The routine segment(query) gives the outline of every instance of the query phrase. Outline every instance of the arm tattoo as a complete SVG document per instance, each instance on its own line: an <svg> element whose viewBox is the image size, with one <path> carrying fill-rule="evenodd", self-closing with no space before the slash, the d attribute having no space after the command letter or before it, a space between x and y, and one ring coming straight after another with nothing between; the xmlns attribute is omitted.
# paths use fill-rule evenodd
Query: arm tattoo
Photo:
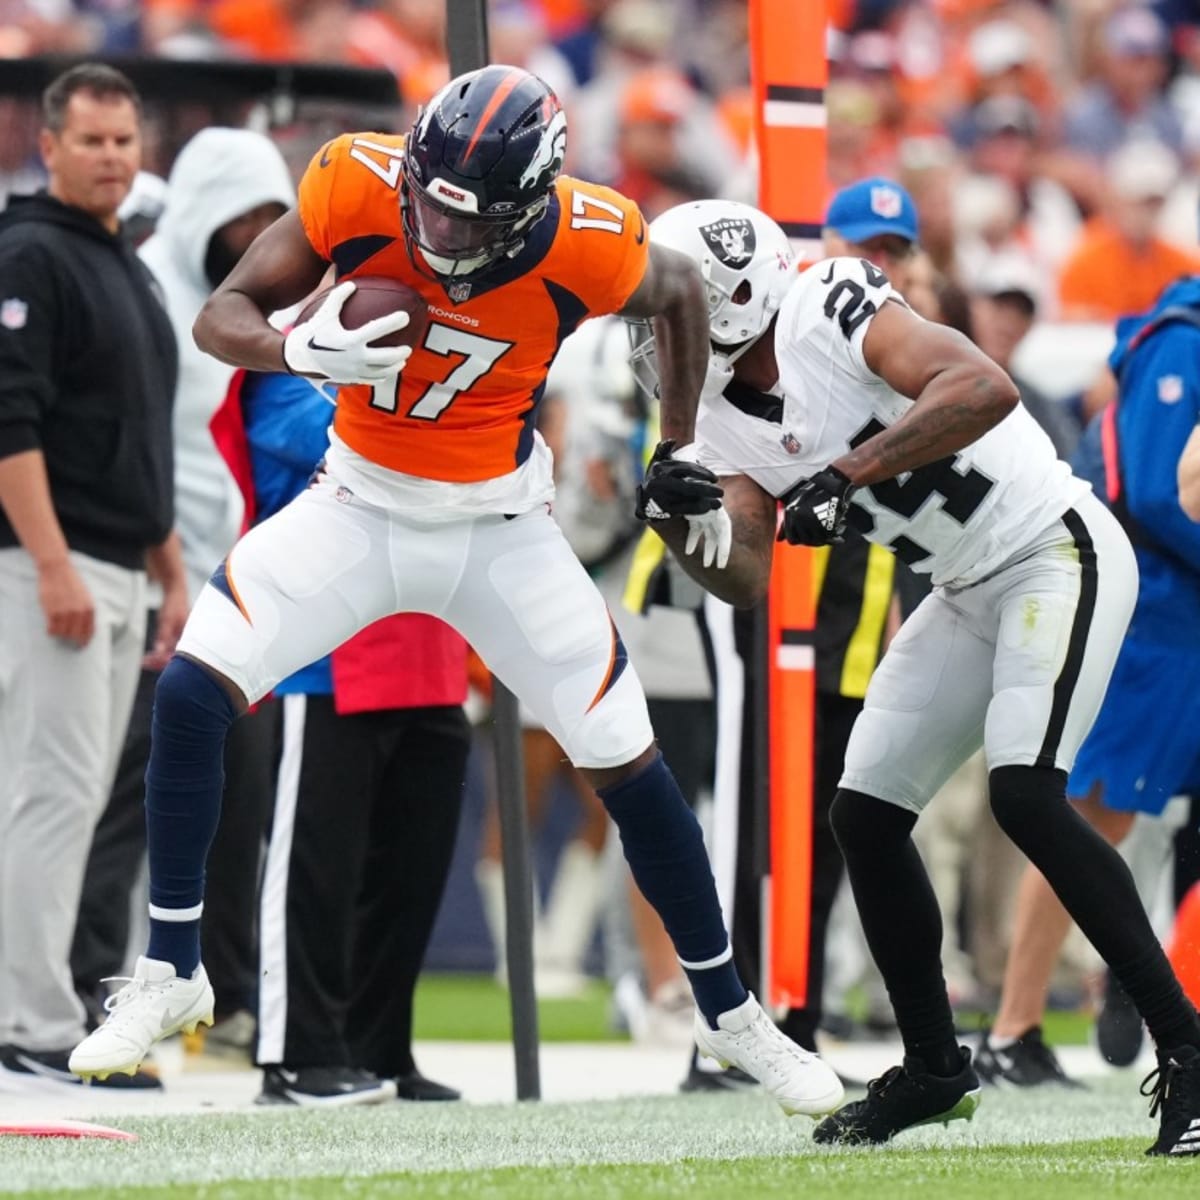
<svg viewBox="0 0 1200 1200"><path fill-rule="evenodd" d="M856 484L869 485L949 456L976 440L1001 420L1013 405L1005 389L1000 388L994 375L978 375L969 382L961 379L962 371L950 369L937 375L924 389L914 405L901 419L833 464L846 473Z"/></svg>

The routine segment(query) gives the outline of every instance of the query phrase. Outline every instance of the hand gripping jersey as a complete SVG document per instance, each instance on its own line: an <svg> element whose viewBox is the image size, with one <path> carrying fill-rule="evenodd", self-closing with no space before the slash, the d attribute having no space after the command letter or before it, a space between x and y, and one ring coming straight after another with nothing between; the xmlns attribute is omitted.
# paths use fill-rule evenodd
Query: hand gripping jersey
<svg viewBox="0 0 1200 1200"><path fill-rule="evenodd" d="M746 474L777 497L903 416L914 402L896 393L866 366L862 345L872 319L886 301L904 303L877 268L860 259L840 258L818 263L799 276L784 299L777 318L775 350L781 374L775 397L730 385L722 396L704 398L696 426L700 460L720 474ZM856 492L850 520L872 541L887 546L916 571L932 575L934 584L961 587L981 580L1032 543L1090 488L1057 459L1052 443L1022 405L958 454Z"/></svg>
<svg viewBox="0 0 1200 1200"><path fill-rule="evenodd" d="M342 386L333 428L335 437L372 465L423 479L466 485L504 477L527 462L535 446L534 417L549 366L564 338L586 317L618 311L643 279L649 254L644 221L635 204L612 190L560 176L546 214L531 229L522 251L486 271L442 284L416 270L404 243L399 192L404 136L347 134L327 144L312 161L299 186L299 217L316 253L334 264L339 280L360 275L385 275L406 283L427 298L431 320L427 333L394 386Z"/></svg>

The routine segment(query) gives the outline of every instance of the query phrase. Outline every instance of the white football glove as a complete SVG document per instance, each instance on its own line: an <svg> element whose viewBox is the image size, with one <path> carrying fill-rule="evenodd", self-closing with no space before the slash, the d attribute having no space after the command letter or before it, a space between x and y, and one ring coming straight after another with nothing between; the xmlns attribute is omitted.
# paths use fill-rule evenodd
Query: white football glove
<svg viewBox="0 0 1200 1200"><path fill-rule="evenodd" d="M718 569L724 569L728 562L732 544L732 524L729 516L723 506L700 515L687 515L688 531L684 554L691 555L702 545L703 550L702 565L707 568L715 564Z"/></svg>
<svg viewBox="0 0 1200 1200"><path fill-rule="evenodd" d="M355 288L355 281L349 280L336 286L314 314L307 320L295 326L285 337L283 353L286 366L293 374L327 379L338 384L373 384L390 380L403 370L412 352L410 346L376 347L368 344L375 339L403 329L410 323L409 313L402 311L377 318L356 329L345 329L340 320L341 310Z"/></svg>

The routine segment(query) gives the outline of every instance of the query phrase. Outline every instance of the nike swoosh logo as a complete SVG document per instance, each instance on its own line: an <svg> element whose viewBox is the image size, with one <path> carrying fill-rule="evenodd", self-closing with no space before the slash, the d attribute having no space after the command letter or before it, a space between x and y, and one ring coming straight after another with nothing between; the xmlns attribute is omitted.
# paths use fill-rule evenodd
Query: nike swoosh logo
<svg viewBox="0 0 1200 1200"><path fill-rule="evenodd" d="M644 243L646 234L646 228L644 218L639 217L640 224L638 232L635 236L635 240L636 244L640 245Z"/></svg>
<svg viewBox="0 0 1200 1200"><path fill-rule="evenodd" d="M186 1006L175 1013L168 1011L164 1012L162 1019L162 1030L166 1030L182 1021L190 1006Z"/></svg>
<svg viewBox="0 0 1200 1200"><path fill-rule="evenodd" d="M833 263L831 262L829 266L827 274L822 279L822 283L828 284L832 281L835 268Z"/></svg>
<svg viewBox="0 0 1200 1200"><path fill-rule="evenodd" d="M310 337L308 344L309 348L315 351L322 352L341 352L341 348L330 347L318 344L313 337Z"/></svg>
<svg viewBox="0 0 1200 1200"><path fill-rule="evenodd" d="M328 156L330 144L326 144L322 149L321 157L319 163L320 167L325 168L329 166L332 160Z"/></svg>

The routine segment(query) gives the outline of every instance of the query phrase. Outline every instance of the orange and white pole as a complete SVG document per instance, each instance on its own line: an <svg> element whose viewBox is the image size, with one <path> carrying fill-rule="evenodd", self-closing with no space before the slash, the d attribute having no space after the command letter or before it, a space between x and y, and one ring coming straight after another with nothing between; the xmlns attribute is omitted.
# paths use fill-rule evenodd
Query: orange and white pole
<svg viewBox="0 0 1200 1200"><path fill-rule="evenodd" d="M770 872L763 885L764 992L774 1007L801 1007L807 1002L810 931L815 680L814 632L817 594L812 550L779 544L769 594L768 637ZM752 78L756 104L755 128L760 159L759 205L785 229L802 259L818 259L826 192L826 137L824 91L827 80L826 40L826 0L750 0Z"/></svg>

